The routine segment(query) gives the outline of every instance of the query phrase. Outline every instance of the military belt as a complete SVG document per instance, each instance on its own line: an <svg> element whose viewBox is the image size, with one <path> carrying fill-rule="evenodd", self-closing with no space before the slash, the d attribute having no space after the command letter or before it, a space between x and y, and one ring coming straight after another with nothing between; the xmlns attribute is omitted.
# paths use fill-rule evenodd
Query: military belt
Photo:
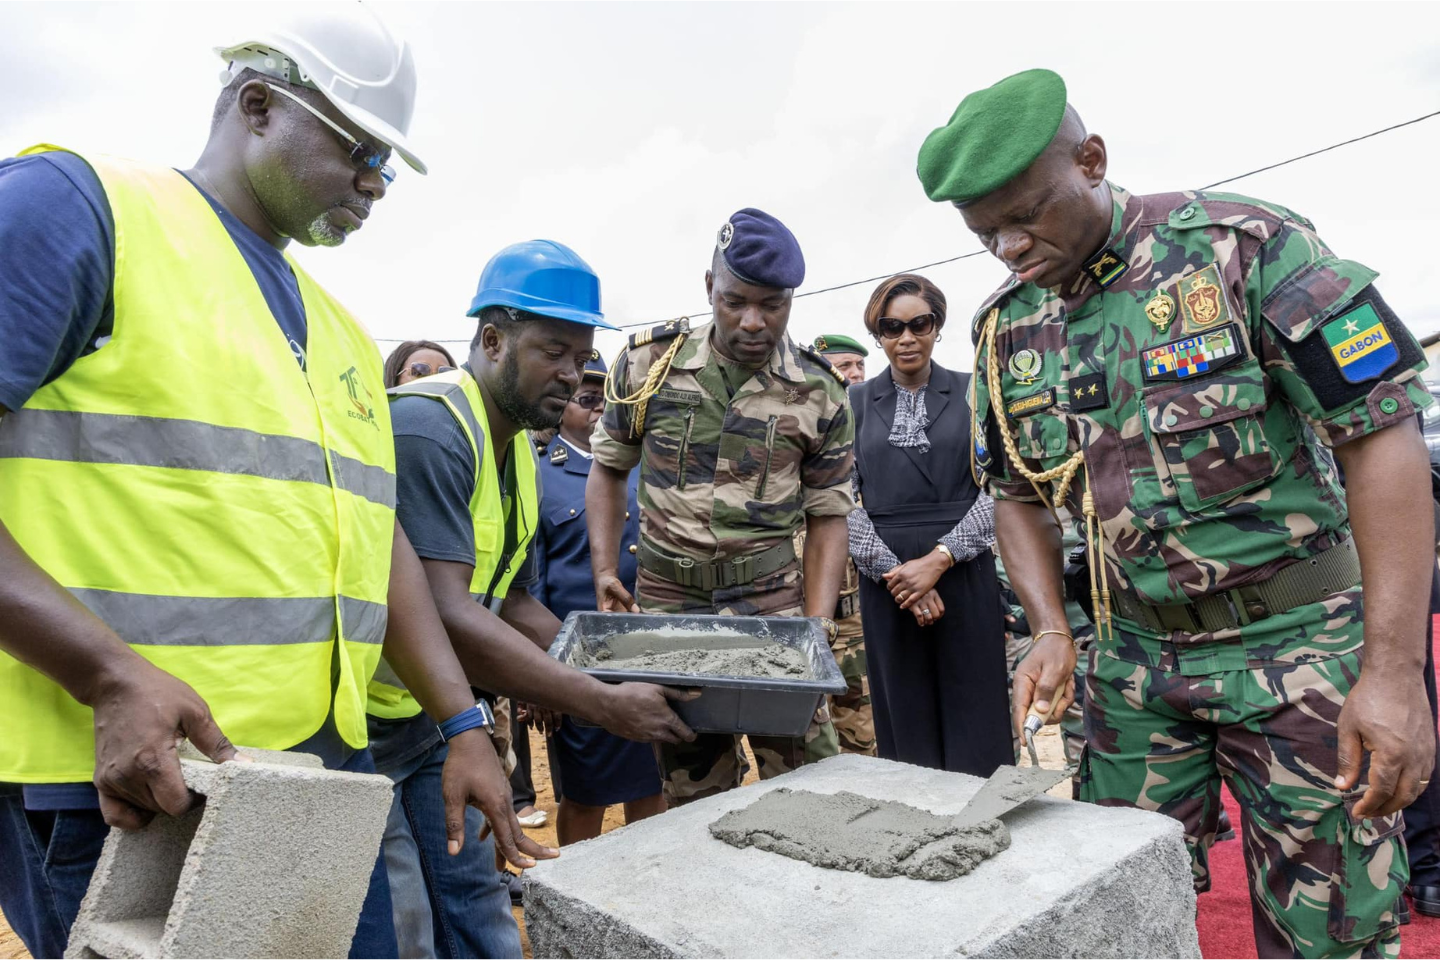
<svg viewBox="0 0 1440 960"><path fill-rule="evenodd" d="M832 619L839 621L850 617L859 612L859 600L858 593L854 593L840 597Z"/></svg>
<svg viewBox="0 0 1440 960"><path fill-rule="evenodd" d="M1189 633L1206 633L1243 627L1300 606L1313 603L1354 586L1360 581L1360 565L1353 541L1347 538L1333 547L1283 568L1263 582L1238 587L1183 604L1149 605L1122 591L1115 592L1116 608L1121 617L1160 633L1179 631Z"/></svg>
<svg viewBox="0 0 1440 960"><path fill-rule="evenodd" d="M642 537L638 554L639 565L648 572L682 586L709 591L747 584L780 571L795 561L796 555L792 538L786 538L770 548L752 555L725 560L698 561L691 558L663 553Z"/></svg>

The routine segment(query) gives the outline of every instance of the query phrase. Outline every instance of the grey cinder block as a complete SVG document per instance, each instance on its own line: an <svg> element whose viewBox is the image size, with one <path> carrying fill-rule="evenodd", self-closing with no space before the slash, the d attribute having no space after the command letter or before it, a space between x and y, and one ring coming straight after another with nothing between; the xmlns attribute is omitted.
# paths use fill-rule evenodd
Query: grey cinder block
<svg viewBox="0 0 1440 960"><path fill-rule="evenodd" d="M314 756L240 748L257 762L214 764L207 760L181 759L186 784L206 800L181 818L160 815L139 831L111 830L70 936L67 958L201 957L346 957L381 842L392 793L392 782L381 776L326 771Z"/></svg>
<svg viewBox="0 0 1440 960"><path fill-rule="evenodd" d="M526 871L525 917L535 957L1200 957L1190 867L1179 823L1162 815L1041 797L1006 817L1012 845L963 876L947 881L873 877L823 868L751 847L738 849L709 835L710 823L777 787L825 793L848 791L876 799L898 801L941 814L958 813L983 780L862 756L842 755L783 776L693 803L574 846Z"/></svg>

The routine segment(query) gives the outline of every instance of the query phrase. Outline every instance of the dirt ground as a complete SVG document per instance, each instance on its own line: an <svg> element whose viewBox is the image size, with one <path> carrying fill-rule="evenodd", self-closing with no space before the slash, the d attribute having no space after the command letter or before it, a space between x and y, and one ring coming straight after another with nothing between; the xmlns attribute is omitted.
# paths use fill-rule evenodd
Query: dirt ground
<svg viewBox="0 0 1440 960"><path fill-rule="evenodd" d="M557 809L546 756L546 750L543 737L531 730L531 751L534 761L532 776L537 795L537 808L547 812L549 819L545 826L526 831L540 842L553 847L557 843L554 825ZM1056 725L1043 728L1037 740L1037 748L1044 766L1057 768L1064 765L1063 749ZM0 913L0 960L12 960L29 957L18 937L13 933ZM624 825L622 809L616 805L608 811L604 823L604 833ZM525 934L523 910L516 906L513 913L520 925L525 956L531 957L529 941ZM1070 784L1066 780L1050 791L1053 796L1070 798ZM747 747L747 758L751 760L751 772L744 782L749 783L756 779L755 765Z"/></svg>

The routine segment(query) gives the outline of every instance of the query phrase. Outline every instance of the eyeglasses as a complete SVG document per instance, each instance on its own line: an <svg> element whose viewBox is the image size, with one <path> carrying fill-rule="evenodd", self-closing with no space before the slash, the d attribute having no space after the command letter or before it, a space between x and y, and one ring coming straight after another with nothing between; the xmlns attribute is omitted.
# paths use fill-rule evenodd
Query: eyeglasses
<svg viewBox="0 0 1440 960"><path fill-rule="evenodd" d="M572 396L569 402L573 403L585 410L592 411L598 408L603 408L605 404L605 397L601 394L588 394L581 396Z"/></svg>
<svg viewBox="0 0 1440 960"><path fill-rule="evenodd" d="M432 368L430 364L423 362L415 362L410 364L408 369L411 374L416 377L425 377L435 373L442 373L451 371L455 368L445 365L441 365L437 368Z"/></svg>
<svg viewBox="0 0 1440 960"><path fill-rule="evenodd" d="M381 177L387 187L395 180L396 170L386 162L390 155L390 148L380 149L358 140L343 128L298 96L283 88L267 82L266 86L278 93L292 100L332 129L349 147L349 158L354 165L379 171Z"/></svg>
<svg viewBox="0 0 1440 960"><path fill-rule="evenodd" d="M927 313L913 318L907 321L886 317L880 318L876 325L880 337L891 340L900 338L907 328L916 336L920 338L931 333L937 325L937 318L935 314Z"/></svg>

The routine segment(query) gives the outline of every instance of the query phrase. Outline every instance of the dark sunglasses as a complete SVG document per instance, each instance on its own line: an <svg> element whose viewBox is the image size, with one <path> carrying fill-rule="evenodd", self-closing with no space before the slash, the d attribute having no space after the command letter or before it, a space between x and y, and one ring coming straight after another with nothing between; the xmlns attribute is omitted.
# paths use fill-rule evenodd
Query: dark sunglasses
<svg viewBox="0 0 1440 960"><path fill-rule="evenodd" d="M431 365L424 362L414 362L409 365L409 372L416 377L425 377L435 373L440 373L452 371L453 367L442 365L432 371Z"/></svg>
<svg viewBox="0 0 1440 960"><path fill-rule="evenodd" d="M604 407L605 403L605 397L600 394L588 394L581 396L572 396L569 402L573 403L585 410L590 411Z"/></svg>
<svg viewBox="0 0 1440 960"><path fill-rule="evenodd" d="M880 318L877 322L877 331L881 338L893 340L901 337L907 328L917 337L922 337L931 333L936 328L936 314L930 313L918 316L907 321L886 317Z"/></svg>

